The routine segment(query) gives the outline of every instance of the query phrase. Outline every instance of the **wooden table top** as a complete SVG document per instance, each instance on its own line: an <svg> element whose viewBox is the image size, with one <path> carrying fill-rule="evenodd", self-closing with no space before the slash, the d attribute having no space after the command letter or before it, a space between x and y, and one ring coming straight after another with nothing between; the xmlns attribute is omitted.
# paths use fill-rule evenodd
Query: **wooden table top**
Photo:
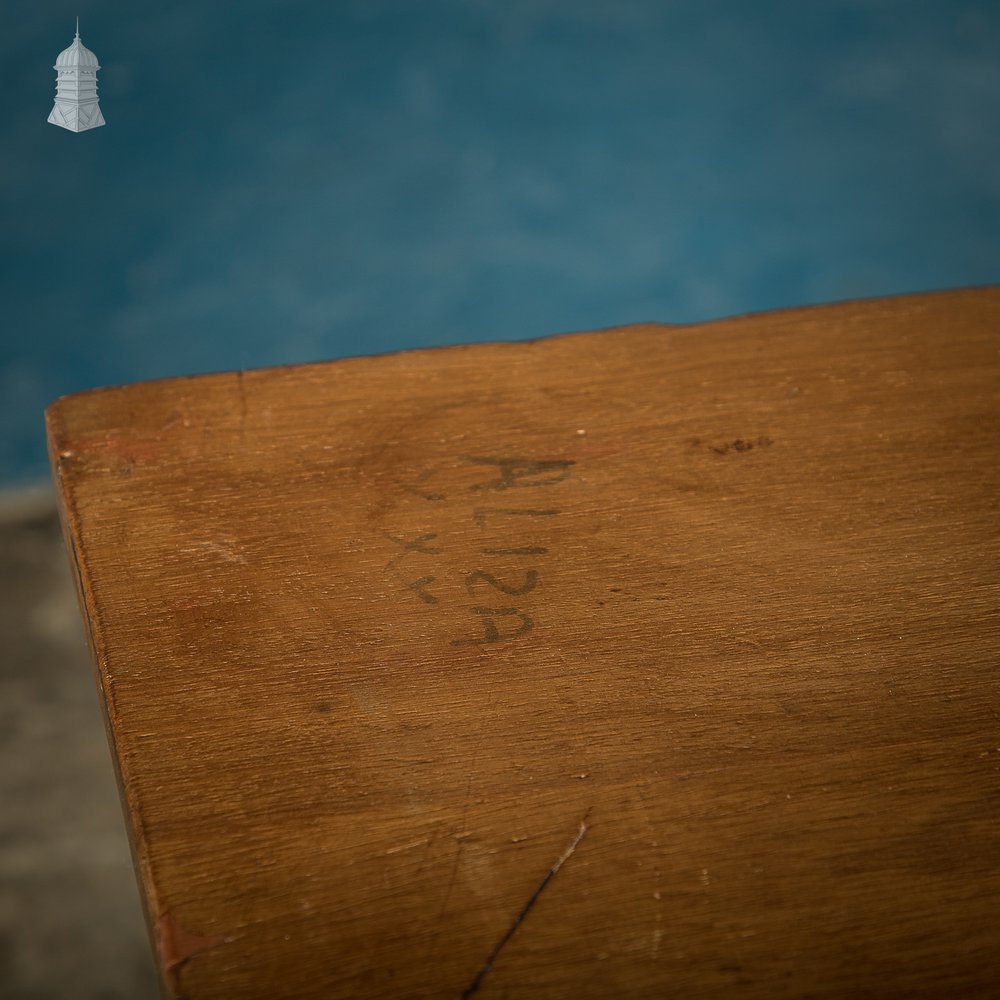
<svg viewBox="0 0 1000 1000"><path fill-rule="evenodd" d="M62 398L47 411L51 453L165 995L191 1000L294 997L994 997L1000 995L1000 728L998 724L1000 289L982 289L782 311L693 326L640 326L526 342L459 347L138 384Z"/></svg>

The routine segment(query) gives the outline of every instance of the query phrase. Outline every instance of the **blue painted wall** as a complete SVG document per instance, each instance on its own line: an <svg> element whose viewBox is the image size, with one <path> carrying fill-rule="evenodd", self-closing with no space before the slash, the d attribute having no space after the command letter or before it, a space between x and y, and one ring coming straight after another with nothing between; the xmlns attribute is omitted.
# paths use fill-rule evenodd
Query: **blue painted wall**
<svg viewBox="0 0 1000 1000"><path fill-rule="evenodd" d="M1000 272L1000 3L951 0L539 0L194 3L13 2L0 12L0 379L0 485L45 476L41 409L58 394L98 385L184 373L317 359L460 341L516 338L644 320L693 321L749 310L996 281ZM101 59L100 92L108 127L77 135L49 125L56 54L71 42L77 12L83 40Z"/></svg>

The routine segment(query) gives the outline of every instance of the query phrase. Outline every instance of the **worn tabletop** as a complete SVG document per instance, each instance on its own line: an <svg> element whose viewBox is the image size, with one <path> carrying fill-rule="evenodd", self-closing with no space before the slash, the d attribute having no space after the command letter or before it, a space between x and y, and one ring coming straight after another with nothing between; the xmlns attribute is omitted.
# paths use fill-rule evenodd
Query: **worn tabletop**
<svg viewBox="0 0 1000 1000"><path fill-rule="evenodd" d="M293 997L983 997L1000 995L998 641L1000 291L985 289L785 311L696 326L641 326L527 342L461 347L140 384L66 397L48 411L51 452L139 874L166 994L191 1000Z"/></svg>

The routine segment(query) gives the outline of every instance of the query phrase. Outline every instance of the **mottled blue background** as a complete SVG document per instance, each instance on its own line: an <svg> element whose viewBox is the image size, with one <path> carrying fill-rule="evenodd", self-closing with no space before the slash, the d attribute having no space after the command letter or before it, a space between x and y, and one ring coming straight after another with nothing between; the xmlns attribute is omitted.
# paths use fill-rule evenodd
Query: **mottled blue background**
<svg viewBox="0 0 1000 1000"><path fill-rule="evenodd" d="M0 10L0 422L0 484L45 476L41 409L59 394L99 384L461 341L525 337L643 320L692 321L748 310L996 281L1000 270L1000 3L927 0L535 0L383 2L13 2ZM77 12L83 41L98 54L105 128L77 135L48 125L56 54L71 42Z"/></svg>

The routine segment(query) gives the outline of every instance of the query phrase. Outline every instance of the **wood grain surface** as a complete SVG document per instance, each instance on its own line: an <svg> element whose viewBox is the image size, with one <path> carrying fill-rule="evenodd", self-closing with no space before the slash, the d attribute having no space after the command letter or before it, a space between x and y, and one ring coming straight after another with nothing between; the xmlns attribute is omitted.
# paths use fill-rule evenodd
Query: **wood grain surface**
<svg viewBox="0 0 1000 1000"><path fill-rule="evenodd" d="M784 311L688 327L649 325L528 342L460 347L139 384L62 398L47 412L52 458L166 996L190 998L480 997L995 997L1000 995L998 637L1000 290L984 289Z"/></svg>

